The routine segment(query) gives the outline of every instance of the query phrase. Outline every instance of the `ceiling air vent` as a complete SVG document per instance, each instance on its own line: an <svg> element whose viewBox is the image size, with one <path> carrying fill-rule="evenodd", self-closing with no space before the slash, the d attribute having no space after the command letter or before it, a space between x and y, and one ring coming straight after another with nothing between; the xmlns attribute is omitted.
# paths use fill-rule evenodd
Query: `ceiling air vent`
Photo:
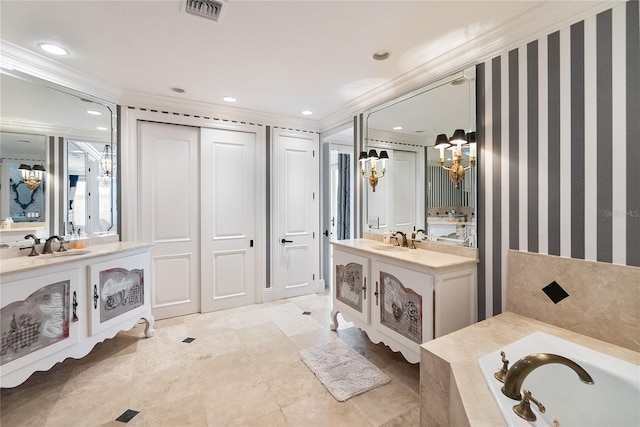
<svg viewBox="0 0 640 427"><path fill-rule="evenodd" d="M186 12L211 19L215 21L219 21L221 14L223 3L222 1L210 0L186 0Z"/></svg>

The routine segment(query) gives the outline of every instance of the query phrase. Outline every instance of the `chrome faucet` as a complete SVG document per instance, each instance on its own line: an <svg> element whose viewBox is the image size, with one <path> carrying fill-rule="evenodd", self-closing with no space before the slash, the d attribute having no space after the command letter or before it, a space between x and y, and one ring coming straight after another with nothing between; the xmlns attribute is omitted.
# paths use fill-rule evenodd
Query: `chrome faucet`
<svg viewBox="0 0 640 427"><path fill-rule="evenodd" d="M594 382L590 375L580 366L568 358L554 354L546 353L535 353L524 357L517 361L508 370L504 378L504 385L501 390L503 394L512 399L519 400L522 398L520 393L522 385L526 377L534 370L543 365L556 363L564 365L574 370L577 374L582 382L589 384L593 384Z"/></svg>
<svg viewBox="0 0 640 427"><path fill-rule="evenodd" d="M394 236L398 245L399 246L404 247L408 247L408 243L407 241L406 234L400 231L396 231L393 236ZM398 241L399 236L401 236L402 240L400 241Z"/></svg>
<svg viewBox="0 0 640 427"><path fill-rule="evenodd" d="M59 241L60 242L60 246L58 250L58 252L62 252L67 250L63 246L64 241L60 236L54 235L48 238L45 243L43 249L42 254L51 254L52 252L51 246L54 239Z"/></svg>

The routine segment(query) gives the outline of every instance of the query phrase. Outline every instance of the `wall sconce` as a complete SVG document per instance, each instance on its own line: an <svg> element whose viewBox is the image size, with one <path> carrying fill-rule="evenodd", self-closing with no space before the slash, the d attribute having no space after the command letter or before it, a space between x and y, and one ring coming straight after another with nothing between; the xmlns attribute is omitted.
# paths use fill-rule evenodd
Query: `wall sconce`
<svg viewBox="0 0 640 427"><path fill-rule="evenodd" d="M449 139L444 133L437 136L434 148L440 149L439 163L443 169L449 171L450 180L454 183L456 189L459 189L459 184L464 178L464 172L475 165L476 157L476 145L475 132L466 133L461 129L457 129ZM470 154L469 165L465 167L462 164L462 145L469 144L470 150ZM450 168L445 166L444 148L451 150L453 163Z"/></svg>
<svg viewBox="0 0 640 427"><path fill-rule="evenodd" d="M361 172L363 177L369 180L373 192L375 192L376 187L378 183L379 178L384 177L386 170L386 162L389 158L387 151L381 151L379 157L375 149L371 149L368 154L364 151L360 152L359 160L361 163ZM382 165L382 174L378 176L376 166L378 161L381 161ZM366 171L366 161L370 161L370 174L371 175L367 176Z"/></svg>
<svg viewBox="0 0 640 427"><path fill-rule="evenodd" d="M37 188L44 178L44 174L45 170L43 166L36 164L32 167L26 164L20 164L19 168L17 169L21 171L21 178L32 192Z"/></svg>
<svg viewBox="0 0 640 427"><path fill-rule="evenodd" d="M105 146L100 159L100 165L103 172L106 177L110 177L112 170L112 153L111 146L107 144Z"/></svg>

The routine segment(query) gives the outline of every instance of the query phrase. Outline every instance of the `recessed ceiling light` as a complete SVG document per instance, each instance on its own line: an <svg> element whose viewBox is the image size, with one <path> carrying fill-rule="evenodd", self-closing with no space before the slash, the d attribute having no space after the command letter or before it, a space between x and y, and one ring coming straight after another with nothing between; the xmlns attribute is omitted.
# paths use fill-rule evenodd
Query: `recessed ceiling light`
<svg viewBox="0 0 640 427"><path fill-rule="evenodd" d="M229 96L225 96L223 99L223 101L231 103L233 103L237 101L237 99L233 97Z"/></svg>
<svg viewBox="0 0 640 427"><path fill-rule="evenodd" d="M103 131L107 131L109 129L105 127L98 127L95 129Z"/></svg>
<svg viewBox="0 0 640 427"><path fill-rule="evenodd" d="M64 56L69 54L69 52L65 49L59 46L52 44L46 43L42 43L38 45L41 49L51 54L60 56Z"/></svg>
<svg viewBox="0 0 640 427"><path fill-rule="evenodd" d="M176 93L184 93L185 91L184 89L176 87L172 87L171 90L172 91Z"/></svg>
<svg viewBox="0 0 640 427"><path fill-rule="evenodd" d="M401 130L404 128L401 126L397 126L395 127L391 128L394 130Z"/></svg>
<svg viewBox="0 0 640 427"><path fill-rule="evenodd" d="M314 112L307 110L303 110L305 111L301 111L301 114L306 115L312 115L313 113Z"/></svg>
<svg viewBox="0 0 640 427"><path fill-rule="evenodd" d="M390 51L386 50L378 50L380 51L376 51L372 56L373 59L376 60L380 61L381 60L385 60L389 58L391 54Z"/></svg>
<svg viewBox="0 0 640 427"><path fill-rule="evenodd" d="M94 110L87 110L87 113L91 115L102 115L102 113Z"/></svg>

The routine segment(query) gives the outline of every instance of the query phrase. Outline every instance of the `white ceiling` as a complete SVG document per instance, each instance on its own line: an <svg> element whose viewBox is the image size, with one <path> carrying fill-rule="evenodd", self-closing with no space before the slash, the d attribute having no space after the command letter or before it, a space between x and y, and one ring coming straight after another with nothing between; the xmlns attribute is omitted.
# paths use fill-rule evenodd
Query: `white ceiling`
<svg viewBox="0 0 640 427"><path fill-rule="evenodd" d="M235 107L301 118L301 110L313 110L312 119L321 120L344 109L351 102L397 83L406 76L457 51L471 58L480 45L502 47L509 43L522 42L524 26L530 25L528 35L574 18L604 2L584 1L301 1L250 1L230 0L224 3L221 22L217 22L185 13L185 0L114 1L17 1L1 0L0 5L0 34L3 41L39 54L38 43L53 42L68 48L70 56L54 58L58 62L122 91L124 95L149 94L222 105L224 96L237 97ZM392 51L387 61L374 61L371 54L382 49ZM504 41L507 32L518 33L519 40ZM184 88L183 95L172 92L171 87Z"/></svg>

